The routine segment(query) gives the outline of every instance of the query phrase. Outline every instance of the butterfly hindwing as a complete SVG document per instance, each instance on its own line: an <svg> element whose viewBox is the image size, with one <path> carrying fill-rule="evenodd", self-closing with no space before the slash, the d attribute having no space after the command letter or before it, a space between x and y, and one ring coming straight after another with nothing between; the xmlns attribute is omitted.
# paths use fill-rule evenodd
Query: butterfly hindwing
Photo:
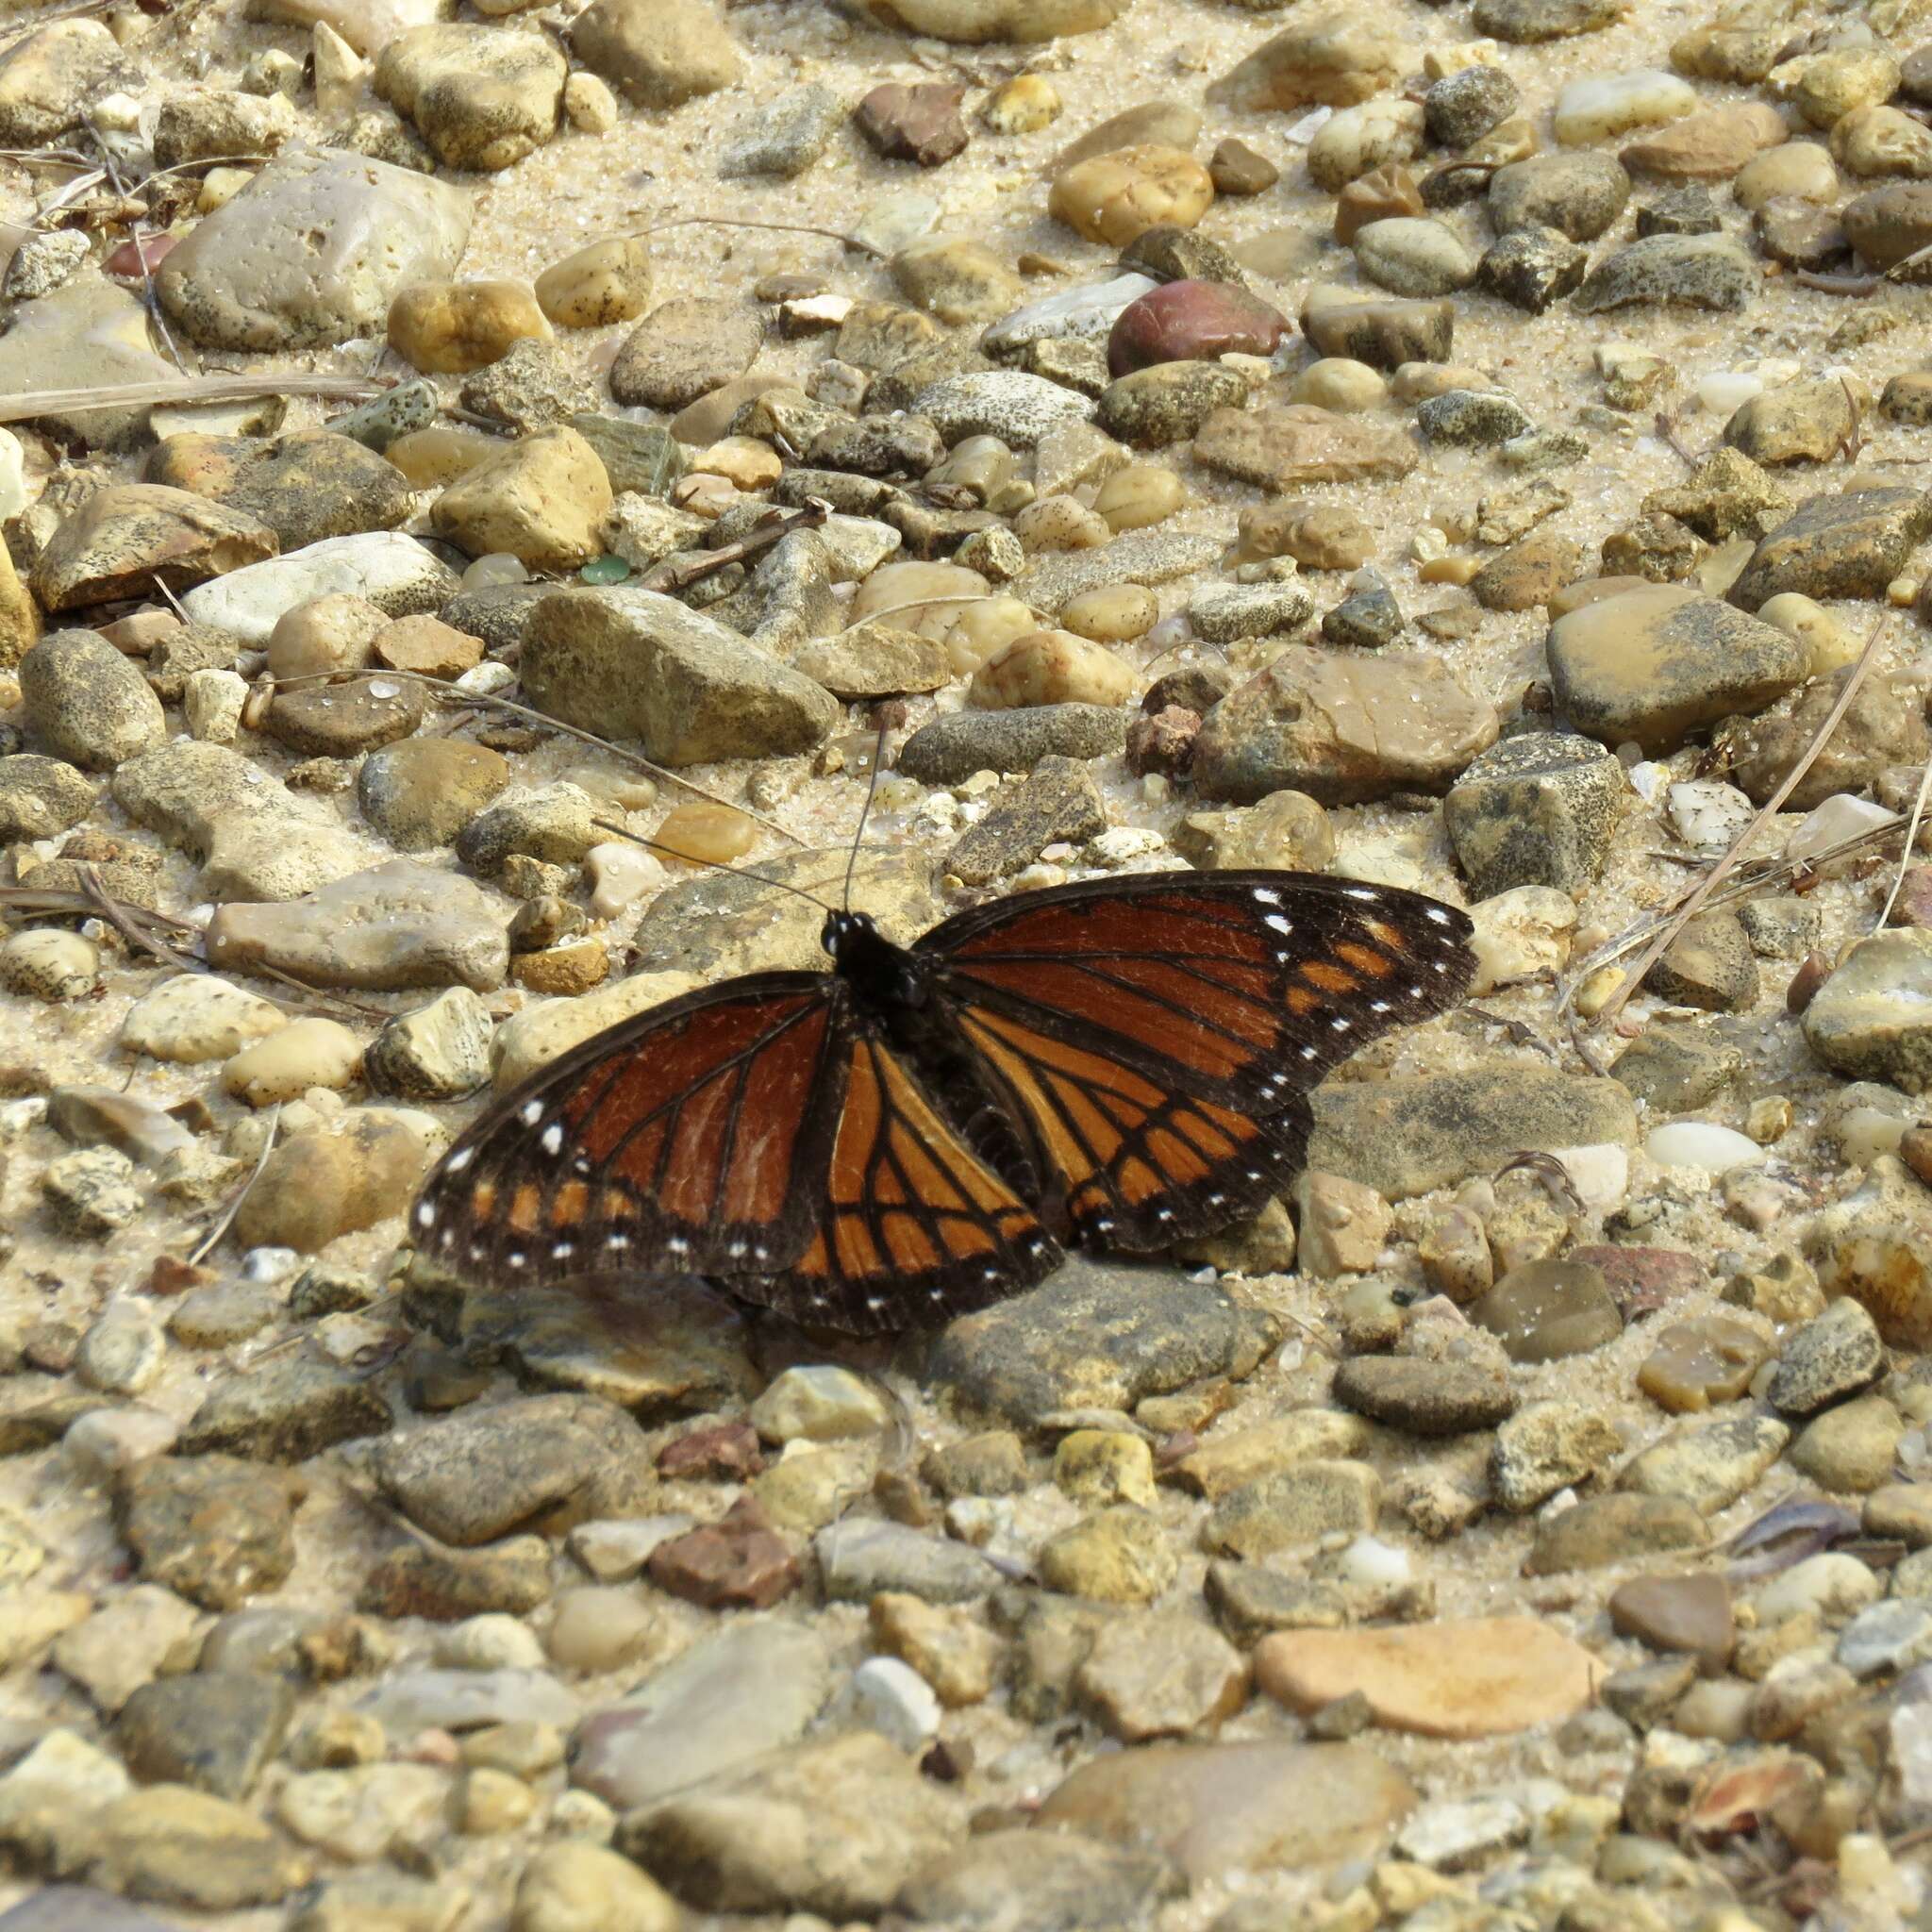
<svg viewBox="0 0 1932 1932"><path fill-rule="evenodd" d="M916 950L932 958L961 1031L1000 1077L1060 1196L1041 1210L1082 1241L1142 1252L1224 1229L1283 1190L1299 1167L1309 1126L1306 1094L1331 1066L1385 1030L1441 1012L1464 991L1472 970L1463 915L1415 894L1318 875L1260 872L1146 875L1077 884L977 908L939 926Z"/></svg>
<svg viewBox="0 0 1932 1932"><path fill-rule="evenodd" d="M782 1274L741 1291L808 1325L832 1326L852 1333L889 1332L910 1325L934 1325L984 1307L1044 1277L1062 1257L1031 1208L958 1138L900 1057L867 1028L854 1031L820 1227L796 1263Z"/></svg>
<svg viewBox="0 0 1932 1932"><path fill-rule="evenodd" d="M602 1271L726 1274L789 1266L816 1233L854 1023L848 990L828 975L783 972L740 978L670 1003L600 1035L546 1067L462 1137L432 1172L416 1207L411 1232L431 1258L466 1273L540 1283Z"/></svg>

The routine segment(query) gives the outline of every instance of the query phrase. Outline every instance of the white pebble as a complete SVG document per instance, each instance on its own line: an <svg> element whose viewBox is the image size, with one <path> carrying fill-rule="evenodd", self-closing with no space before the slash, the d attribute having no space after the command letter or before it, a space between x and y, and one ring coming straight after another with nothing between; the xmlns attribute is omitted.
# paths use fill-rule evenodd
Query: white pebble
<svg viewBox="0 0 1932 1932"><path fill-rule="evenodd" d="M594 845L584 856L591 885L590 909L594 917L608 921L663 883L666 875L662 863L646 850L612 841Z"/></svg>
<svg viewBox="0 0 1932 1932"><path fill-rule="evenodd" d="M1343 1576L1348 1582L1366 1588L1390 1588L1408 1583L1412 1573L1412 1566L1407 1553L1369 1535L1356 1537L1342 1555L1341 1566Z"/></svg>
<svg viewBox="0 0 1932 1932"><path fill-rule="evenodd" d="M1699 381L1696 391L1697 400L1703 408L1715 414L1728 416L1743 404L1763 393L1766 385L1759 375L1740 372L1715 372Z"/></svg>
<svg viewBox="0 0 1932 1932"><path fill-rule="evenodd" d="M1899 815L1874 802L1845 792L1827 798L1800 823L1787 842L1785 855L1788 860L1812 857L1847 839L1897 820Z"/></svg>
<svg viewBox="0 0 1932 1932"><path fill-rule="evenodd" d="M1654 1130L1644 1141L1645 1153L1660 1166L1697 1168L1718 1174L1764 1160L1764 1150L1743 1134L1715 1123L1694 1122L1673 1122Z"/></svg>
<svg viewBox="0 0 1932 1932"><path fill-rule="evenodd" d="M515 1617L503 1613L485 1613L467 1619L438 1634L434 1647L436 1661L448 1667L470 1670L539 1669L544 1664L543 1647L533 1631Z"/></svg>
<svg viewBox="0 0 1932 1932"><path fill-rule="evenodd" d="M896 1657L872 1657L856 1670L838 1701L838 1714L853 1725L878 1731L908 1754L919 1752L938 1734L941 1712L937 1695L916 1671Z"/></svg>

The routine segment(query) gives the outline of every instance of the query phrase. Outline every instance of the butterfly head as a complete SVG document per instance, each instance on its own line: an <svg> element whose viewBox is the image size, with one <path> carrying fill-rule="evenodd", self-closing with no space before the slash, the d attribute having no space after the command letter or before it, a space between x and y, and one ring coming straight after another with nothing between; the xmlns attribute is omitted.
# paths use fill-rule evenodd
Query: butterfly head
<svg viewBox="0 0 1932 1932"><path fill-rule="evenodd" d="M865 914L835 909L827 913L821 934L821 943L824 950L836 962L876 932L874 922Z"/></svg>

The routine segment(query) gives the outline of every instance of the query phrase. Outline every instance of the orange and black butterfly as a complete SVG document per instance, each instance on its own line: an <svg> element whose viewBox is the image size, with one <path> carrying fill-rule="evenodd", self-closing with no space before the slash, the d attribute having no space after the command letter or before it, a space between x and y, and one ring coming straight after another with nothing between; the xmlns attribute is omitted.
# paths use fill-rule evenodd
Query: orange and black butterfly
<svg viewBox="0 0 1932 1932"><path fill-rule="evenodd" d="M1023 893L958 914L903 949L860 912L829 912L821 937L833 970L747 974L673 1001L593 1037L492 1108L437 1164L413 1212L418 1248L452 1272L505 1285L592 1276L696 1274L808 1326L870 1335L942 1323L1039 1282L1073 1245L1138 1255L1213 1234L1256 1212L1298 1172L1310 1128L1307 1092L1333 1065L1387 1029L1437 1015L1459 1000L1474 971L1465 915L1418 894L1311 874L1247 872L1141 874Z"/></svg>

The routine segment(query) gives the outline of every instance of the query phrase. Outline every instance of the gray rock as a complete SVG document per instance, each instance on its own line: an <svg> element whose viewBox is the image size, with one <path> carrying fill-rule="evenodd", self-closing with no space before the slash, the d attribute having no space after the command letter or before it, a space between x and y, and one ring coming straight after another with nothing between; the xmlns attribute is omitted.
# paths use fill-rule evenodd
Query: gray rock
<svg viewBox="0 0 1932 1932"><path fill-rule="evenodd" d="M913 1924L943 1927L950 1932L1138 1932L1164 1900L1184 1890L1184 1881L1171 1863L1156 1852L1100 1844L1067 1832L1010 1829L979 1835L924 1868L899 1895L898 1910Z"/></svg>
<svg viewBox="0 0 1932 1932"><path fill-rule="evenodd" d="M1932 1088L1932 929L1909 928L1876 933L1863 940L1824 982L1803 1013L1807 1044L1828 1067L1854 1078L1884 1080L1914 1095Z"/></svg>
<svg viewBox="0 0 1932 1932"><path fill-rule="evenodd" d="M1208 361L1174 360L1135 370L1109 383L1097 401L1094 421L1105 433L1136 448L1162 448L1192 438L1216 409L1244 407L1250 393L1246 378L1234 369Z"/></svg>
<svg viewBox="0 0 1932 1932"><path fill-rule="evenodd" d="M989 769L1005 773L1029 773L1046 757L1092 759L1124 750L1131 713L1124 709L1074 703L1001 711L964 711L938 718L919 729L901 746L895 769L927 785L952 785L978 771Z"/></svg>
<svg viewBox="0 0 1932 1932"><path fill-rule="evenodd" d="M1042 612L1058 612L1074 596L1094 589L1124 583L1154 587L1203 571L1219 559L1223 547L1214 538L1159 527L1126 533L1093 550L1060 553L1038 558L1010 588L1010 594Z"/></svg>
<svg viewBox="0 0 1932 1932"><path fill-rule="evenodd" d="M1727 595L1741 609L1755 610L1773 596L1789 590L1821 599L1879 596L1903 568L1911 549L1932 527L1932 494L1903 487L1822 492L1809 498L1761 540Z"/></svg>
<svg viewBox="0 0 1932 1932"><path fill-rule="evenodd" d="M370 1569L356 1595L356 1608L384 1618L418 1618L450 1624L495 1612L520 1618L546 1603L552 1594L550 1544L540 1535L513 1536L481 1550L450 1550L429 1542L398 1544Z"/></svg>
<svg viewBox="0 0 1932 1932"><path fill-rule="evenodd" d="M358 441L341 434L310 431L282 438L261 448L245 448L220 491L208 491L227 507L252 516L274 530L285 554L329 539L397 527L407 517L415 494L394 466ZM157 458L165 456L170 445L163 444Z"/></svg>
<svg viewBox="0 0 1932 1932"><path fill-rule="evenodd" d="M1452 227L1436 218L1397 216L1365 225L1357 231L1353 244L1358 266L1369 280L1401 297L1422 299L1444 296L1467 287L1476 275L1477 259Z"/></svg>
<svg viewBox="0 0 1932 1932"><path fill-rule="evenodd" d="M566 1505L579 1515L622 1514L647 1492L651 1480L645 1440L633 1420L612 1405L587 1396L555 1395L530 1398L451 1417L385 1441L377 1449L374 1472L383 1493L414 1523L445 1544L470 1548L494 1541Z"/></svg>
<svg viewBox="0 0 1932 1932"><path fill-rule="evenodd" d="M0 1932L176 1932L175 1928L132 1903L89 1887L52 1883L39 1888L0 1916Z"/></svg>
<svg viewBox="0 0 1932 1932"><path fill-rule="evenodd" d="M528 624L520 669L526 701L558 720L615 737L638 739L654 761L677 766L725 758L767 757L809 750L823 741L839 720L839 706L824 689L714 620L658 592L630 589L563 591L542 601Z"/></svg>
<svg viewBox="0 0 1932 1932"><path fill-rule="evenodd" d="M969 885L981 885L1021 870L1055 841L1083 841L1105 829L1107 821L1099 788L1087 764L1066 758L1051 757L1042 759L1029 776L956 842L944 861L946 870Z"/></svg>
<svg viewBox="0 0 1932 1932"><path fill-rule="evenodd" d="M465 826L456 841L457 855L466 866L486 876L500 875L510 858L520 856L544 864L565 866L577 864L593 846L609 836L593 823L598 810L588 793L573 783L559 782L534 788L515 786L502 793Z"/></svg>
<svg viewBox="0 0 1932 1932"><path fill-rule="evenodd" d="M749 110L734 125L719 161L718 172L725 179L764 176L791 180L806 171L824 154L844 115L844 104L830 88L806 83Z"/></svg>
<svg viewBox="0 0 1932 1932"><path fill-rule="evenodd" d="M1886 1370L1886 1354L1874 1320L1859 1302L1847 1295L1830 1304L1824 1313L1795 1328L1784 1342L1768 1393L1771 1405L1787 1414L1807 1418L1870 1387Z"/></svg>
<svg viewBox="0 0 1932 1932"><path fill-rule="evenodd" d="M882 1592L904 1592L934 1604L968 1603L984 1597L1002 1584L1001 1574L971 1546L891 1522L848 1517L820 1531L813 1543L824 1599L866 1603Z"/></svg>
<svg viewBox="0 0 1932 1932"><path fill-rule="evenodd" d="M228 1453L257 1461L301 1462L341 1441L386 1433L392 1424L389 1407L374 1385L329 1362L308 1355L284 1353L265 1359L243 1374L227 1376L209 1388L184 1431L179 1446L183 1454Z"/></svg>
<svg viewBox="0 0 1932 1932"><path fill-rule="evenodd" d="M1707 1106L1731 1086L1743 1068L1741 1049L1690 1025L1651 1024L1613 1061L1612 1076L1656 1114L1681 1113Z"/></svg>
<svg viewBox="0 0 1932 1932"><path fill-rule="evenodd" d="M1586 276L1573 297L1573 308L1581 314L1593 314L1626 306L1674 304L1712 310L1743 309L1761 278L1757 264L1743 247L1724 235L1655 235L1631 242L1604 258Z"/></svg>
<svg viewBox="0 0 1932 1932"><path fill-rule="evenodd" d="M792 1747L693 1793L630 1815L622 1826L617 1845L689 1904L707 1911L782 1913L804 1910L841 1922L882 1914L914 1875L964 1834L957 1799L924 1776L898 1748L875 1732L859 1731Z"/></svg>
<svg viewBox="0 0 1932 1932"><path fill-rule="evenodd" d="M1412 1357L1361 1356L1341 1362L1331 1386L1334 1399L1348 1408L1412 1435L1431 1438L1455 1436L1495 1427L1511 1414L1516 1403L1505 1377L1471 1363Z"/></svg>
<svg viewBox="0 0 1932 1932"><path fill-rule="evenodd" d="M1579 287L1588 267L1587 250L1556 227L1527 225L1506 231L1484 254L1477 267L1477 285L1486 291L1532 314L1542 314L1558 299Z"/></svg>
<svg viewBox="0 0 1932 1932"><path fill-rule="evenodd" d="M1541 1520L1525 1569L1529 1574L1541 1575L1623 1563L1634 1558L1707 1547L1711 1535L1700 1513L1690 1502L1670 1496L1622 1492L1586 1498L1574 1507Z"/></svg>
<svg viewBox="0 0 1932 1932"><path fill-rule="evenodd" d="M1547 653L1553 689L1560 709L1576 727L1612 747L1634 741L1654 756L1674 751L1690 734L1740 712L1757 711L1809 675L1809 652L1800 640L1710 598L1659 585L1584 607L1559 617L1549 631Z"/></svg>
<svg viewBox="0 0 1932 1932"><path fill-rule="evenodd" d="M1501 741L1474 760L1449 792L1444 805L1444 827L1474 898L1486 898L1517 887L1541 884L1576 894L1602 874L1612 839L1632 799L1620 760L1593 741L1580 736L1529 733Z"/></svg>
<svg viewBox="0 0 1932 1932"><path fill-rule="evenodd" d="M1363 300L1334 300L1303 308L1302 325L1311 346L1322 355L1362 360L1378 369L1392 370L1408 361L1446 362L1453 347L1455 305L1446 299L1406 299L1391 297ZM1391 468L1372 467L1364 475L1405 474L1399 466Z"/></svg>
<svg viewBox="0 0 1932 1932"><path fill-rule="evenodd" d="M1046 433L1064 421L1091 419L1093 404L1044 377L1016 371L991 371L948 376L922 390L912 400L911 412L930 420L949 446L974 434L996 436L1012 449L1032 449Z"/></svg>
<svg viewBox="0 0 1932 1932"><path fill-rule="evenodd" d="M1471 17L1476 32L1517 44L1541 43L1602 30L1614 25L1624 14L1623 0L1478 0Z"/></svg>
<svg viewBox="0 0 1932 1932"><path fill-rule="evenodd" d="M571 1781L624 1812L649 1806L715 1777L728 1775L763 1756L795 1742L816 1717L831 1690L831 1666L824 1641L812 1628L771 1615L757 1615L729 1622L649 1675L621 1702L602 1707L584 1720L572 1740Z"/></svg>
<svg viewBox="0 0 1932 1932"><path fill-rule="evenodd" d="M391 443L436 422L441 409L435 384L424 376L401 383L343 414L330 419L325 426L331 433L350 438L381 455Z"/></svg>
<svg viewBox="0 0 1932 1932"><path fill-rule="evenodd" d="M120 383L174 379L178 372L150 347L147 312L139 296L100 278L86 276L16 310L11 325L0 341L0 395ZM64 441L117 451L142 441L148 435L149 405L127 408L43 412L28 419L32 425Z"/></svg>
<svg viewBox="0 0 1932 1932"><path fill-rule="evenodd" d="M236 1608L255 1593L274 1591L291 1572L295 1558L291 1482L279 1471L266 1471L226 1456L195 1458L159 1457L125 1473L115 1497L116 1525L145 1577L208 1609Z"/></svg>
<svg viewBox="0 0 1932 1932"><path fill-rule="evenodd" d="M322 887L289 905L225 905L208 924L204 942L209 963L247 970L260 960L314 985L377 991L464 984L480 992L501 986L508 969L508 943L499 905L473 882L400 858Z"/></svg>
<svg viewBox="0 0 1932 1932"><path fill-rule="evenodd" d="M358 1700L358 1707L372 1714L393 1740L402 1744L429 1727L459 1734L498 1725L530 1724L569 1727L578 1716L576 1701L558 1681L542 1671L515 1668L475 1670L416 1668L393 1670Z"/></svg>
<svg viewBox="0 0 1932 1932"><path fill-rule="evenodd" d="M366 598L392 618L436 610L451 598L459 585L457 574L425 545L401 531L373 531L326 540L221 576L188 592L181 602L188 618L247 645L264 646L278 621L291 608L323 595L344 592Z"/></svg>
<svg viewBox="0 0 1932 1932"><path fill-rule="evenodd" d="M1588 242L1603 235L1621 216L1631 193L1631 178L1613 156L1592 151L1560 151L1505 165L1492 175L1488 196L1490 219L1499 237L1520 228L1554 229L1574 242Z"/></svg>
<svg viewBox="0 0 1932 1932"><path fill-rule="evenodd" d="M1645 986L1676 1004L1711 1011L1743 1012L1755 1005L1760 990L1757 959L1736 915L1726 909L1700 913L1683 927L1646 976Z"/></svg>
<svg viewBox="0 0 1932 1932"><path fill-rule="evenodd" d="M183 1785L232 1800L246 1796L278 1748L295 1707L291 1686L277 1675L217 1670L161 1678L136 1690L122 1708L114 1738L125 1760L142 1782Z"/></svg>
<svg viewBox="0 0 1932 1932"><path fill-rule="evenodd" d="M159 743L165 733L164 712L137 665L93 630L67 630L51 633L25 655L19 673L27 725L32 736L57 758L84 770L110 770Z"/></svg>
<svg viewBox="0 0 1932 1932"><path fill-rule="evenodd" d="M357 779L357 801L364 818L400 851L412 853L450 845L510 782L510 765L499 753L487 747L449 737L413 737L376 750L363 759Z"/></svg>
<svg viewBox="0 0 1932 1932"><path fill-rule="evenodd" d="M1431 442L1450 447L1492 447L1534 430L1534 422L1517 401L1504 392L1454 389L1427 398L1417 408L1417 426Z"/></svg>
<svg viewBox="0 0 1932 1932"><path fill-rule="evenodd" d="M75 766L62 759L31 754L0 757L0 843L52 838L79 823L92 809L96 789Z"/></svg>
<svg viewBox="0 0 1932 1932"><path fill-rule="evenodd" d="M1270 1345L1275 1331L1271 1319L1241 1307L1224 1289L1161 1270L1096 1263L1075 1257L1046 1283L1024 1296L951 1324L934 1346L930 1374L961 1403L1027 1428L1054 1410L1084 1407L1130 1408L1137 1400L1214 1375L1244 1376Z"/></svg>
<svg viewBox="0 0 1932 1932"><path fill-rule="evenodd" d="M741 302L721 297L678 297L653 309L626 341L610 369L611 394L622 404L680 410L741 375L757 357L764 336L758 315Z"/></svg>
<svg viewBox="0 0 1932 1932"><path fill-rule="evenodd" d="M1618 1339L1623 1327L1622 1317L1601 1270L1587 1261L1552 1259L1524 1262L1507 1271L1470 1309L1470 1320L1497 1336L1513 1362L1541 1363L1588 1352Z"/></svg>
<svg viewBox="0 0 1932 1932"><path fill-rule="evenodd" d="M392 296L410 283L446 279L454 273L468 239L472 209L465 192L412 172L338 150L291 151L268 163L237 196L199 222L155 273L157 291L170 318L196 343L211 348L263 351L326 344L383 332Z"/></svg>
<svg viewBox="0 0 1932 1932"><path fill-rule="evenodd" d="M36 300L66 284L87 261L92 251L88 235L78 228L29 234L16 249L0 282L0 296L15 302Z"/></svg>
<svg viewBox="0 0 1932 1932"><path fill-rule="evenodd" d="M1315 1122L1306 1162L1311 1171L1346 1175L1394 1200L1455 1185L1474 1174L1491 1174L1516 1151L1609 1142L1629 1146L1638 1138L1635 1109L1627 1091L1613 1080L1574 1075L1520 1061L1448 1074L1319 1087L1311 1097Z"/></svg>
<svg viewBox="0 0 1932 1932"><path fill-rule="evenodd" d="M1324 614L1321 633L1326 641L1346 647L1377 649L1395 641L1403 632L1407 621L1391 589L1379 582L1372 588L1357 592Z"/></svg>

